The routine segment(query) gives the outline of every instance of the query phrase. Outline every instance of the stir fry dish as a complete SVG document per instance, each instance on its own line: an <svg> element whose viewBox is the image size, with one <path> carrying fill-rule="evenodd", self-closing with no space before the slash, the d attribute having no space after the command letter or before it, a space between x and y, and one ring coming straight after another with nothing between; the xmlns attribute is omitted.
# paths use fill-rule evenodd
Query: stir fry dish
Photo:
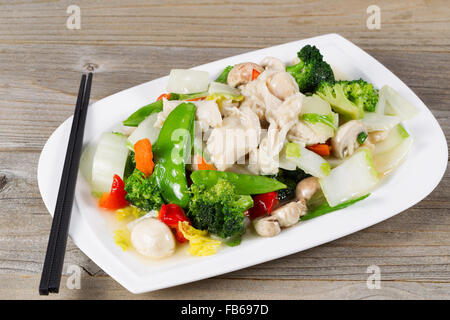
<svg viewBox="0 0 450 320"><path fill-rule="evenodd" d="M250 234L271 238L299 223L352 205L368 197L381 180L388 175L406 158L413 141L401 123L415 116L417 109L388 85L378 88L362 79L336 79L333 70L315 46L306 45L297 53L297 57L287 64L274 57L267 57L258 63L244 62L224 68L223 72L212 82L208 72L191 69L187 70L176 69L170 72L166 93L162 93L155 101L139 109L124 120L121 132L104 132L98 140L91 165L90 185L99 207L123 223L123 228L116 229L113 236L116 243L125 250L131 249L141 255L156 259L171 256L184 242L190 255L199 256L213 255L225 246L237 246Z"/></svg>

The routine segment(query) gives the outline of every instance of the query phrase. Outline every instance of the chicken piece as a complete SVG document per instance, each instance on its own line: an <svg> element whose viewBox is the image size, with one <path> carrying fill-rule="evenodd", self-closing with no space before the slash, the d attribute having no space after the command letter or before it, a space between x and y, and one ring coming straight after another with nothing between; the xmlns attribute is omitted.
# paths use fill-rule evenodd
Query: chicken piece
<svg viewBox="0 0 450 320"><path fill-rule="evenodd" d="M275 107L269 108L266 109L265 118L271 123L276 123L279 128L285 128L286 124L298 119L301 109L304 96L302 93L297 93L292 95L288 98L281 104Z"/></svg>
<svg viewBox="0 0 450 320"><path fill-rule="evenodd" d="M194 103L196 107L196 119L203 132L206 131L210 127L214 128L220 126L222 123L222 119L220 111L216 102L211 100L206 100L202 101L193 101L190 103ZM185 101L170 100L163 99L163 108L162 112L158 113L158 116L154 126L158 128L161 128L165 120L172 110L173 111L180 103L187 102Z"/></svg>
<svg viewBox="0 0 450 320"><path fill-rule="evenodd" d="M258 146L260 139L260 135L261 129L259 120L256 114L250 108L244 108L234 115L224 118L222 126L213 129L207 141L206 149L213 163L217 169L223 171L230 167L240 159L243 159L251 150L255 150Z"/></svg>
<svg viewBox="0 0 450 320"><path fill-rule="evenodd" d="M255 174L265 174L263 175L275 174L278 172L279 164L279 154L284 144L287 133L291 127L295 124L295 120L285 124L284 127L279 128L275 122L270 124L266 135L262 139L258 149L251 152L250 156L248 169L252 171Z"/></svg>
<svg viewBox="0 0 450 320"><path fill-rule="evenodd" d="M244 96L244 100L241 104L241 107L244 106L248 107L257 114L260 120L265 120L265 113L267 108L274 108L283 102L270 92L267 86L266 79L270 76L277 72L276 71L270 70L266 70L262 72L256 80L252 81L247 84L240 87L242 95Z"/></svg>

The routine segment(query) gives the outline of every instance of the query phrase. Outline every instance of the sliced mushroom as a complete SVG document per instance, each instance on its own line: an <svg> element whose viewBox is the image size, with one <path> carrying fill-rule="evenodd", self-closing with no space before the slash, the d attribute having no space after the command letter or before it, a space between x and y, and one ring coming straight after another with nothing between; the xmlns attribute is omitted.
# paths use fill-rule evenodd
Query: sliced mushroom
<svg viewBox="0 0 450 320"><path fill-rule="evenodd" d="M292 226L299 222L299 218L306 213L307 208L305 203L301 201L297 201L295 202L291 202L279 208L271 213L272 216L276 218L281 227L283 228Z"/></svg>
<svg viewBox="0 0 450 320"><path fill-rule="evenodd" d="M172 232L167 225L155 218L145 218L136 224L131 231L131 242L137 252L145 256L153 258L161 258L169 256L174 253L176 243Z"/></svg>
<svg viewBox="0 0 450 320"><path fill-rule="evenodd" d="M285 65L282 61L277 58L271 57L265 57L260 63L260 65L266 69L268 69L276 71L285 71Z"/></svg>
<svg viewBox="0 0 450 320"><path fill-rule="evenodd" d="M298 85L292 76L286 72L277 72L272 74L266 79L266 83L267 87L272 94L281 100L284 100L289 97L299 92Z"/></svg>
<svg viewBox="0 0 450 320"><path fill-rule="evenodd" d="M276 216L269 215L257 218L253 221L254 228L258 235L265 237L272 237L277 235L281 232L281 228Z"/></svg>
<svg viewBox="0 0 450 320"><path fill-rule="evenodd" d="M303 201L306 203L315 193L321 189L321 187L319 183L319 179L316 177L309 177L307 178L302 180L297 184L296 189L296 197L298 201Z"/></svg>
<svg viewBox="0 0 450 320"><path fill-rule="evenodd" d="M357 140L359 134L363 133L363 132L367 134L367 130L363 123L359 120L352 120L339 127L334 137L332 138L331 143L333 154L338 158L344 158L353 154L355 150L360 146Z"/></svg>
<svg viewBox="0 0 450 320"><path fill-rule="evenodd" d="M255 70L260 73L265 70L259 65L255 63L249 62L241 63L234 66L230 71L227 78L227 82L229 86L236 87L247 83L252 80L253 70Z"/></svg>
<svg viewBox="0 0 450 320"><path fill-rule="evenodd" d="M304 179L297 184L296 191L296 195L297 201L291 202L277 209L267 216L258 218L253 221L256 232L261 236L274 236L280 233L281 229L292 226L298 223L301 216L305 215L307 212L307 208L306 201L310 199L321 188L317 177L310 177L305 179Z"/></svg>

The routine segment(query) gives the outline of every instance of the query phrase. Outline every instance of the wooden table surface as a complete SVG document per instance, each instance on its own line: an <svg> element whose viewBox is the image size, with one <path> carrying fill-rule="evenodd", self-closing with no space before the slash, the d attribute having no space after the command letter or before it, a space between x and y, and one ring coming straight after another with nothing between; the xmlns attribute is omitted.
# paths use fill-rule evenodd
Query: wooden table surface
<svg viewBox="0 0 450 320"><path fill-rule="evenodd" d="M51 223L51 219L41 199L37 185L36 172L40 152L48 137L73 111L81 73L94 67L95 76L91 101L95 101L119 91L167 74L171 68L186 68L256 49L327 33L339 33L371 54L411 87L430 109L449 138L450 96L450 10L448 1L428 0L398 1L298 1L248 0L242 1L194 0L176 1L87 1L9 0L0 3L0 299L38 299L37 289ZM118 298L127 299L229 298L254 299L315 299L319 298L364 299L393 298L450 299L450 175L447 171L441 183L427 198L408 210L386 221L346 237L300 253L214 278L141 295L130 294L100 269L69 241L65 265L74 264L82 267L81 291L66 288L66 275L62 282L60 294L49 298L88 299ZM81 30L66 29L67 6L75 4L81 8ZM381 10L381 29L369 30L366 25L367 6L377 4ZM381 271L381 289L368 289L366 283L369 265L378 265Z"/></svg>

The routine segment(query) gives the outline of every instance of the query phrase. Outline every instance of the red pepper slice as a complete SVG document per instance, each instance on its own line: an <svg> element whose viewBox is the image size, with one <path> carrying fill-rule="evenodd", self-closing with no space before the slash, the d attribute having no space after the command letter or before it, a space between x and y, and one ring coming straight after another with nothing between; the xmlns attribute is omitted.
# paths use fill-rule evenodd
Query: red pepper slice
<svg viewBox="0 0 450 320"><path fill-rule="evenodd" d="M168 101L170 98L170 93L163 93L165 94L161 94L157 99L157 101L162 100L164 98L166 98Z"/></svg>
<svg viewBox="0 0 450 320"><path fill-rule="evenodd" d="M186 215L181 207L175 204L164 204L161 208L158 215L159 220L166 224L168 226L176 231L175 237L178 242L183 243L188 240L183 236L182 232L178 228L179 222L187 221L190 225L191 224L190 220Z"/></svg>
<svg viewBox="0 0 450 320"><path fill-rule="evenodd" d="M116 210L124 207L128 205L128 203L125 198L126 194L125 187L123 180L118 175L114 175L111 190L109 193L104 193L99 200L99 207L110 210Z"/></svg>
<svg viewBox="0 0 450 320"><path fill-rule="evenodd" d="M253 69L252 72L252 76L251 80L253 81L253 80L257 79L260 74L260 72L255 69Z"/></svg>
<svg viewBox="0 0 450 320"><path fill-rule="evenodd" d="M254 219L260 216L262 216L270 213L275 205L278 203L278 197L276 191L257 195L253 196L254 206L248 210L248 214L250 218L250 219Z"/></svg>

